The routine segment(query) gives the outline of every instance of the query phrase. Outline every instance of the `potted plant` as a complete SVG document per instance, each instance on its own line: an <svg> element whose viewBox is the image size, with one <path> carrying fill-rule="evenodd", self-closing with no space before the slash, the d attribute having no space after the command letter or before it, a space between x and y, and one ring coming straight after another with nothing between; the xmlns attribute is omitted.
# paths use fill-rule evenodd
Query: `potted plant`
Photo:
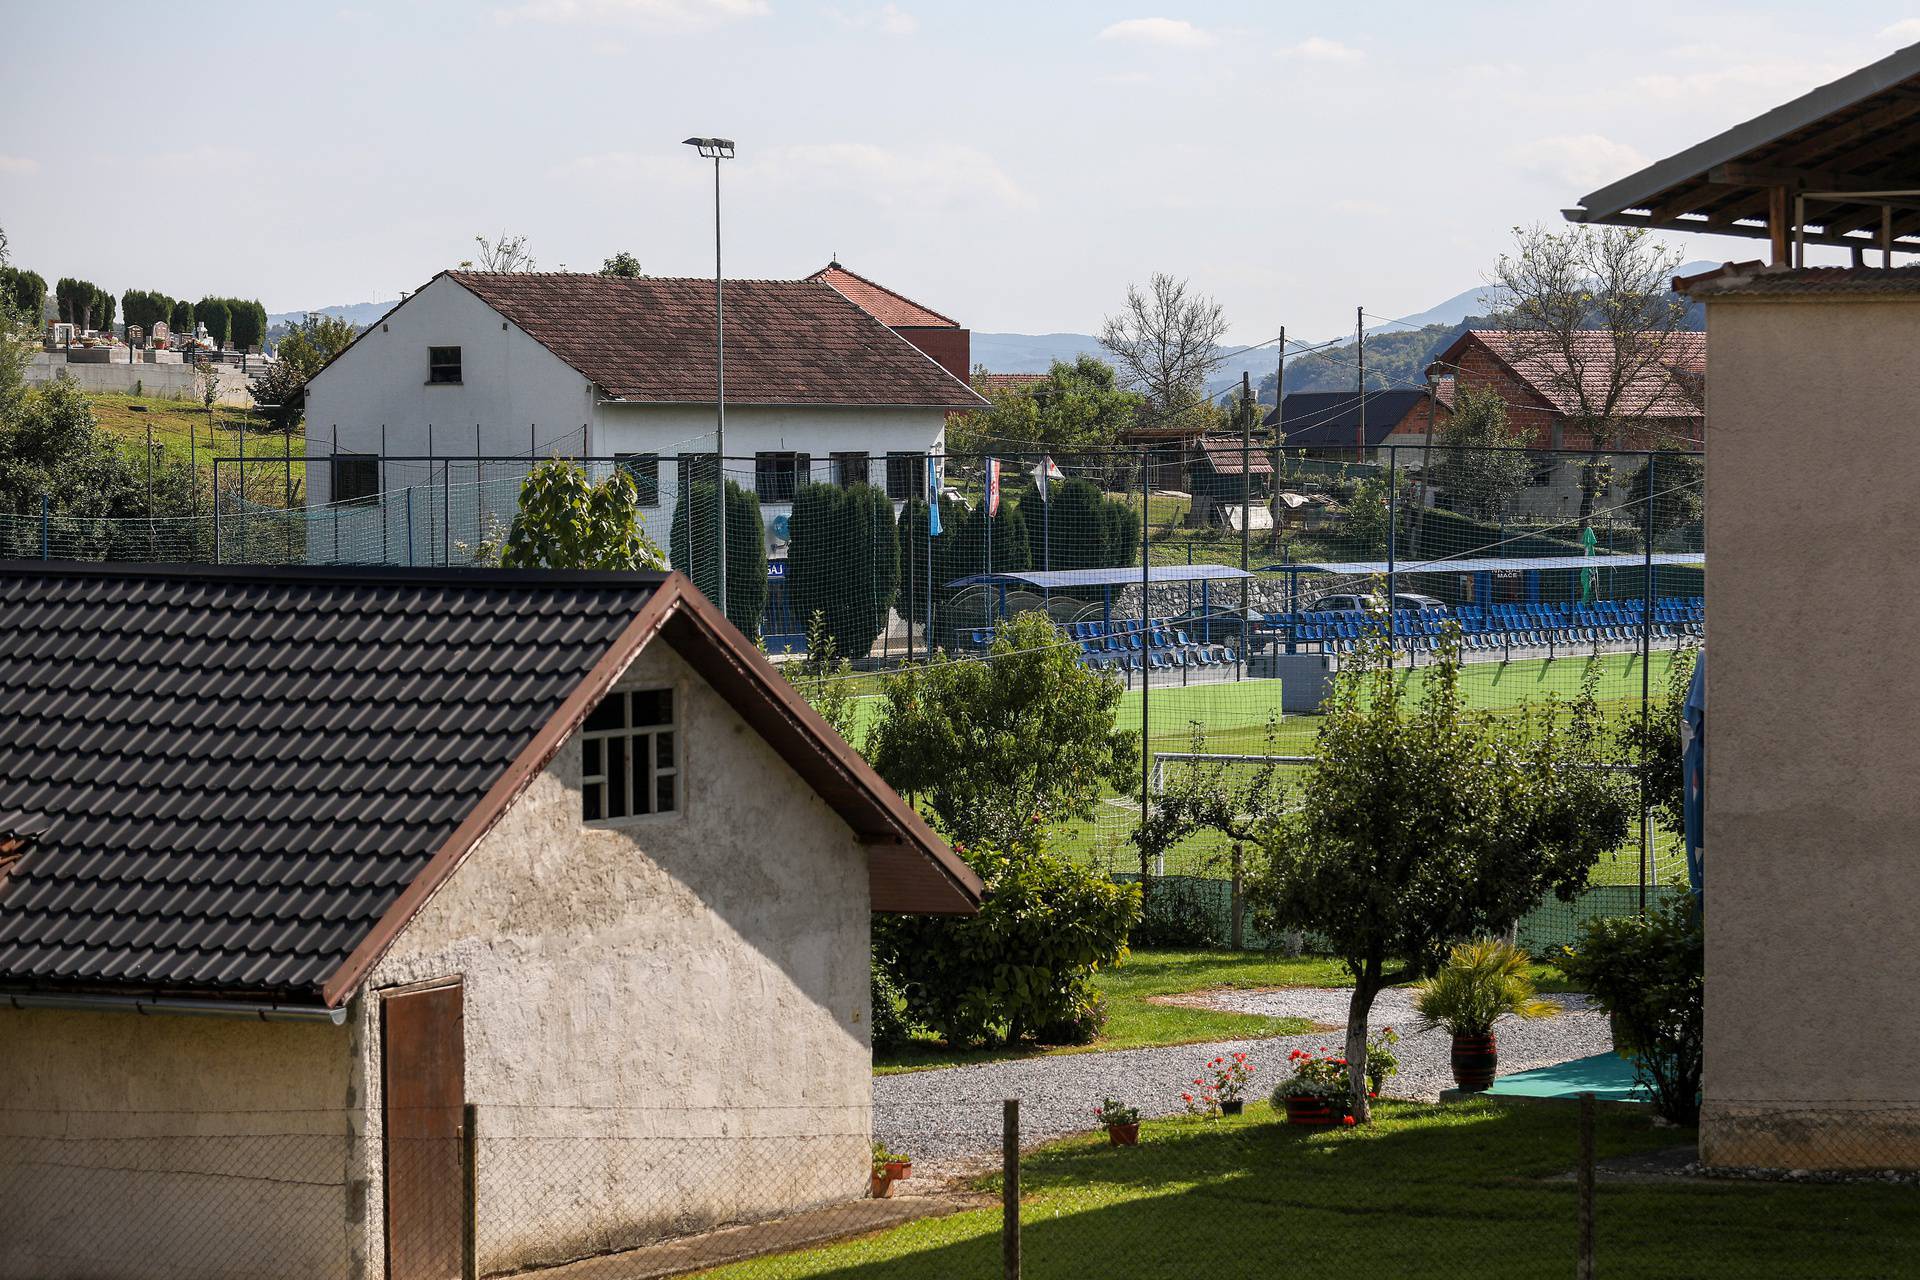
<svg viewBox="0 0 1920 1280"><path fill-rule="evenodd" d="M1095 1114L1106 1129L1111 1146L1137 1146L1140 1123L1140 1117L1137 1109L1110 1098L1105 1098Z"/></svg>
<svg viewBox="0 0 1920 1280"><path fill-rule="evenodd" d="M1366 1066L1370 1098L1378 1098L1391 1077L1398 1074L1401 1062L1393 1048L1401 1039L1393 1026L1387 1025L1369 1039Z"/></svg>
<svg viewBox="0 0 1920 1280"><path fill-rule="evenodd" d="M887 1198L891 1196L893 1183L911 1176L911 1159L889 1151L883 1143L875 1141L872 1145L870 1191L872 1198Z"/></svg>
<svg viewBox="0 0 1920 1280"><path fill-rule="evenodd" d="M1494 1026L1498 1018L1507 1014L1529 1019L1549 1016L1560 1011L1558 1003L1537 997L1528 969L1527 953L1503 941L1488 939L1460 944L1453 949L1446 964L1417 990L1413 1003L1426 1028L1445 1028L1452 1037L1451 1064L1456 1086L1465 1091L1483 1091L1492 1085L1497 1069L1497 1045Z"/></svg>
<svg viewBox="0 0 1920 1280"><path fill-rule="evenodd" d="M1289 1124L1316 1126L1340 1123L1346 1116L1351 1099L1347 1060L1323 1048L1314 1053L1294 1049L1289 1055L1290 1073L1276 1087L1272 1098L1276 1106L1285 1110Z"/></svg>

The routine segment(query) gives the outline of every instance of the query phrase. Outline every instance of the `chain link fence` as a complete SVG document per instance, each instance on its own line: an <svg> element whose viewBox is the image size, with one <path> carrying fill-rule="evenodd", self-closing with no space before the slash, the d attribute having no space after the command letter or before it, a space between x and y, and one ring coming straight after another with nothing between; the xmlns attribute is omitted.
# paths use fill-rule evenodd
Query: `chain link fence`
<svg viewBox="0 0 1920 1280"><path fill-rule="evenodd" d="M14 1278L237 1277L311 1280L518 1275L567 1280L641 1280L689 1273L752 1280L794 1277L1161 1277L1292 1272L1391 1277L1889 1278L1909 1275L1920 1236L1920 1114L1912 1103L1777 1106L1752 1123L1794 1135L1800 1166L1768 1168L1703 1165L1692 1131L1659 1126L1637 1106L1486 1100L1451 1103L1379 1102L1371 1124L1345 1125L1338 1106L1310 1125L1257 1098L1237 1114L1146 1114L1134 1129L1102 1130L1090 1098L1082 1132L1022 1135L1017 1100L953 1107L873 1143L864 1114L830 1118L803 1108L597 1109L466 1105L412 1113L0 1112L0 1189L10 1213L0 1241L0 1275Z"/></svg>

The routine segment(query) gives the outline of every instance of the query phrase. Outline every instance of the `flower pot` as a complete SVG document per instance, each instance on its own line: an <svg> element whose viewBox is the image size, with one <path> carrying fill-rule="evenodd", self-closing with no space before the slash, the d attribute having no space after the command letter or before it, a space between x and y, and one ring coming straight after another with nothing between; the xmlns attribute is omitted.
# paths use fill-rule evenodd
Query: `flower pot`
<svg viewBox="0 0 1920 1280"><path fill-rule="evenodd" d="M1323 1097L1289 1096L1283 1099L1288 1124L1307 1126L1324 1126L1338 1123L1343 1109L1335 1106L1332 1100Z"/></svg>
<svg viewBox="0 0 1920 1280"><path fill-rule="evenodd" d="M872 1199L891 1198L893 1179L883 1172L871 1175L870 1184L870 1193Z"/></svg>
<svg viewBox="0 0 1920 1280"><path fill-rule="evenodd" d="M885 1166L886 1176L891 1180L903 1180L912 1177L912 1162L908 1160L899 1160L897 1161L886 1161Z"/></svg>
<svg viewBox="0 0 1920 1280"><path fill-rule="evenodd" d="M1494 1083L1497 1064L1496 1036L1490 1033L1485 1035L1455 1035L1452 1040L1451 1055L1451 1069L1456 1084L1461 1090L1471 1092L1484 1091Z"/></svg>
<svg viewBox="0 0 1920 1280"><path fill-rule="evenodd" d="M1110 1146L1137 1146L1140 1126L1138 1122L1126 1124L1110 1124L1106 1125Z"/></svg>
<svg viewBox="0 0 1920 1280"><path fill-rule="evenodd" d="M1220 1101L1219 1108L1223 1116L1237 1116L1243 1114L1244 1100L1238 1099Z"/></svg>

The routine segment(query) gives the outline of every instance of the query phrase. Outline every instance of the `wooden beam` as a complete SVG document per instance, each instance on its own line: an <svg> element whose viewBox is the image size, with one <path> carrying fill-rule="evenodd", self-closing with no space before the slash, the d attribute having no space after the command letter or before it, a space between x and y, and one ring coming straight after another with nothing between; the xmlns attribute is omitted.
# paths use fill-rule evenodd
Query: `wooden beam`
<svg viewBox="0 0 1920 1280"><path fill-rule="evenodd" d="M1777 185L1769 188L1767 225L1769 233L1771 262L1775 265L1787 265L1789 261L1791 232L1790 223L1790 205L1788 188Z"/></svg>

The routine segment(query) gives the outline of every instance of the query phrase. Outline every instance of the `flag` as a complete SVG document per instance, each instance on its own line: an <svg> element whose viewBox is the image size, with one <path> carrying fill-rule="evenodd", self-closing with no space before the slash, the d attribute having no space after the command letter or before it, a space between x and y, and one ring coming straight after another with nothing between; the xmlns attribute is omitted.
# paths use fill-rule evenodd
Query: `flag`
<svg viewBox="0 0 1920 1280"><path fill-rule="evenodd" d="M989 517L997 516L1001 498L1000 459L988 457L986 477L986 507Z"/></svg>
<svg viewBox="0 0 1920 1280"><path fill-rule="evenodd" d="M940 488L939 461L938 455L930 453L927 457L928 503L928 537L939 536L942 532L938 499Z"/></svg>
<svg viewBox="0 0 1920 1280"><path fill-rule="evenodd" d="M1594 581L1594 569L1584 567L1581 571L1581 597L1583 602L1589 602L1593 599ZM1580 539L1584 549L1583 553L1584 557L1592 557L1595 553L1597 539L1591 526L1582 528Z"/></svg>
<svg viewBox="0 0 1920 1280"><path fill-rule="evenodd" d="M1049 489L1051 481L1065 479L1064 474L1053 462L1049 456L1045 456L1032 472L1043 501L1050 501Z"/></svg>

